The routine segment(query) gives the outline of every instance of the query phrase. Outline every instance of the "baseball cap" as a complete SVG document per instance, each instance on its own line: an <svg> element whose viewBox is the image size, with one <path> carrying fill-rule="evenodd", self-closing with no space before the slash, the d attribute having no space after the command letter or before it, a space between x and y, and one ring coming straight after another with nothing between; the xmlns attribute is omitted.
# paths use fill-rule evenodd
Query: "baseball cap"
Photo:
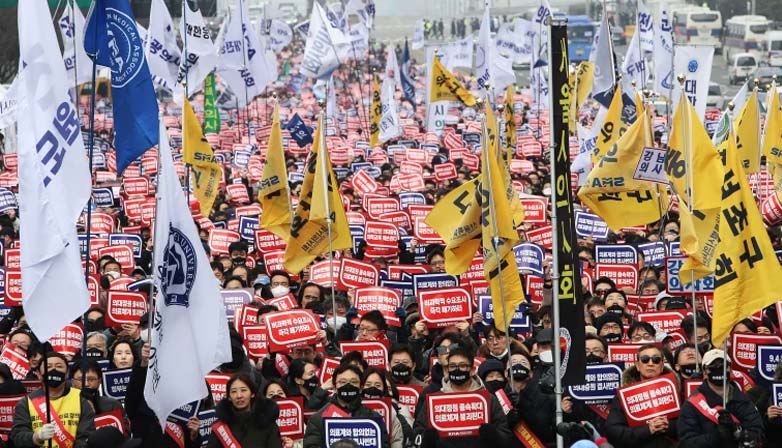
<svg viewBox="0 0 782 448"><path fill-rule="evenodd" d="M721 360L719 359L725 360L727 359L726 355L724 351L719 349L712 349L705 354L702 359L702 365L707 366L711 365L714 361Z"/></svg>

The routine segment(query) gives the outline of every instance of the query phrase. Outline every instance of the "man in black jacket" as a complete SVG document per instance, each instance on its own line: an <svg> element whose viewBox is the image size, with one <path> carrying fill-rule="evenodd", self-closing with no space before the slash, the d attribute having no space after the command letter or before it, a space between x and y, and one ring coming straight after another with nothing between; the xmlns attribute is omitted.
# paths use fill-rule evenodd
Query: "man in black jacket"
<svg viewBox="0 0 782 448"><path fill-rule="evenodd" d="M764 431L761 416L751 400L732 382L727 381L727 388L723 387L725 375L730 375L730 364L724 352L718 349L712 349L704 355L702 362L705 380L694 394L683 405L677 426L680 443L684 446L695 448L701 447L714 448L736 447L746 442L764 443ZM722 406L724 394L727 394L727 403L724 409Z"/></svg>

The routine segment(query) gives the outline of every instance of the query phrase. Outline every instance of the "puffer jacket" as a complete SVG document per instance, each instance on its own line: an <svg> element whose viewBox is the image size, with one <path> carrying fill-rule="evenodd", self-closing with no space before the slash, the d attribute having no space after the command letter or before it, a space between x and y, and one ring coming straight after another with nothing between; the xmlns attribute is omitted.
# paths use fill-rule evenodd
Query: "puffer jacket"
<svg viewBox="0 0 782 448"><path fill-rule="evenodd" d="M216 416L219 422L226 423L234 437L239 442L239 446L263 448L282 448L281 436L276 421L279 415L279 408L274 401L260 397L256 397L250 410L245 412L238 412L226 397L216 406ZM217 435L213 432L208 439L207 448L221 448L223 445Z"/></svg>

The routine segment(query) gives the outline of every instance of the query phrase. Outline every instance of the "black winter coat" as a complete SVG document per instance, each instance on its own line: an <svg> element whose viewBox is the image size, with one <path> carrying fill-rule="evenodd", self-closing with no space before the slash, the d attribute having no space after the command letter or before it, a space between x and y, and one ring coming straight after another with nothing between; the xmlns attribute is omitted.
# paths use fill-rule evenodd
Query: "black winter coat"
<svg viewBox="0 0 782 448"><path fill-rule="evenodd" d="M276 421L279 415L279 408L274 401L256 396L251 409L246 412L237 412L228 399L224 398L216 407L216 416L219 422L227 424L231 432L242 447L266 448L282 448L281 436ZM213 431L208 440L207 448L222 448L222 443Z"/></svg>

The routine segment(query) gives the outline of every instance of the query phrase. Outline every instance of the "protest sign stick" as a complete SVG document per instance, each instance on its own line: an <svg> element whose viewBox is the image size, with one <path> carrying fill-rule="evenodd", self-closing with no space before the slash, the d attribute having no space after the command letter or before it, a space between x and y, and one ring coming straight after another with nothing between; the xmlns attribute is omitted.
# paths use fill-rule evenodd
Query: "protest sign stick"
<svg viewBox="0 0 782 448"><path fill-rule="evenodd" d="M46 417L47 423L51 423L51 410L50 393L49 388L46 383L45 379L48 375L48 364L47 360L48 356L48 347L49 343L47 342L43 344L43 358L42 363L44 368L43 377L44 378L43 385L45 399ZM50 437L47 442L48 448L52 448L52 440ZM84 381L86 384L86 374L83 366L82 371ZM95 65L93 61L93 68ZM86 340L86 337L83 339Z"/></svg>
<svg viewBox="0 0 782 448"><path fill-rule="evenodd" d="M725 359L723 359L723 364L722 397L722 404L723 408L726 408L728 400L728 396L729 392L728 386L729 382L727 376L728 376L727 369L728 360L727 357L728 342L728 338L725 338L722 349L725 355Z"/></svg>
<svg viewBox="0 0 782 448"><path fill-rule="evenodd" d="M364 118L362 125L362 129L366 132L370 127L370 120L368 112L364 109L364 99L363 74L359 65L354 44L351 39L351 49L353 54L354 62L353 71L357 73L358 83L359 83L360 99L358 103L359 107L359 112L363 112Z"/></svg>
<svg viewBox="0 0 782 448"><path fill-rule="evenodd" d="M151 275L153 279L148 298L147 309L148 318L147 323L147 342L145 343L151 344L151 333L154 321L155 313L155 306L156 284L160 281L158 267L155 262L156 258L155 253L157 248L153 245L151 252ZM158 228L157 210L160 200L160 190L156 184L155 199L155 207L153 229L153 234L157 236ZM158 157L157 168L159 174L161 171L161 157ZM159 139L168 138L168 135L161 135ZM159 117L162 121L162 112Z"/></svg>

